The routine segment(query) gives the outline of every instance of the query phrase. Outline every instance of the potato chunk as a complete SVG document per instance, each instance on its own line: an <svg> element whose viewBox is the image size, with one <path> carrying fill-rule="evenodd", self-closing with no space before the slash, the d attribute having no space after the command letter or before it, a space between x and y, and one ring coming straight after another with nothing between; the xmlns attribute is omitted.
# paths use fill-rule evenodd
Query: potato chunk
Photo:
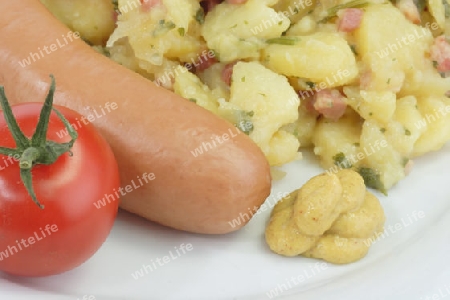
<svg viewBox="0 0 450 300"><path fill-rule="evenodd" d="M210 12L206 15L204 26L202 26L202 34L207 43L208 47L219 53L220 61L225 62L246 58L251 58L255 59L259 58L259 51L265 44L261 38L265 39L279 37L289 27L290 23L289 19L281 13L279 13L267 6L277 1L257 0L248 0L245 4L239 5L235 5L224 2L218 5Z"/></svg>
<svg viewBox="0 0 450 300"><path fill-rule="evenodd" d="M175 2L172 0L162 0L162 4L154 7L149 11L142 11L139 4L130 4L140 0L120 0L118 8L124 10L118 18L117 27L109 39L107 45L109 47L113 47L115 43L124 38L126 38L134 52L135 57L143 64L160 66L164 63L164 59L176 59L182 62L188 62L192 64L206 47L199 37L199 25L194 18L196 12L200 7L199 3L194 0L180 0ZM142 66L142 69L147 69L151 74L153 71L151 66Z"/></svg>
<svg viewBox="0 0 450 300"><path fill-rule="evenodd" d="M58 19L72 30L79 32L82 38L94 45L101 45L105 44L114 29L114 21L113 17L114 7L110 0L99 0L95 1L89 0L80 0L76 1L70 0L40 0Z"/></svg>
<svg viewBox="0 0 450 300"><path fill-rule="evenodd" d="M307 78L315 82L324 82L327 87L341 85L351 82L358 74L355 57L349 45L342 37L335 33L319 32L311 35L298 37L298 41L292 45L271 44L264 49L263 54L263 58L267 67L276 72L283 75Z"/></svg>
<svg viewBox="0 0 450 300"><path fill-rule="evenodd" d="M387 91L380 92L378 91L371 91L359 90L359 87L351 86L343 89L347 97L347 104L351 106L363 119L373 119L379 122L384 123L388 122L392 117L396 109L396 96L393 92Z"/></svg>
<svg viewBox="0 0 450 300"><path fill-rule="evenodd" d="M288 133L277 133L281 127L297 120L298 114L299 98L284 76L279 75L275 73L256 62L239 62L234 66L230 93L230 104L237 106L247 112L253 112L252 123L253 121L253 130L249 135L268 157L270 165L279 165L295 159L299 146L299 144L295 137ZM282 152L274 151L274 149L282 148L281 144L285 147ZM274 138L277 143L272 143Z"/></svg>
<svg viewBox="0 0 450 300"><path fill-rule="evenodd" d="M445 93L444 81L432 67L431 61L424 59L433 41L432 34L428 28L414 25L396 8L390 4L369 5L365 10L361 25L355 32L355 40L358 46L358 51L366 68L366 78L362 78L363 89L379 91L390 90L394 92L401 92L401 96L415 94L415 91L422 90L428 94L432 93L441 94ZM430 86L441 88L431 90Z"/></svg>
<svg viewBox="0 0 450 300"><path fill-rule="evenodd" d="M361 122L356 114L347 114L336 122L333 122L324 118L318 121L313 134L312 141L315 146L314 149L314 153L319 156L321 165L325 168L331 168L329 172L334 172L341 168L349 168L356 165L360 159L358 159L359 144L361 132ZM343 158L338 159L338 155Z"/></svg>
<svg viewBox="0 0 450 300"><path fill-rule="evenodd" d="M418 108L422 116L422 119L415 122L416 129L421 129L426 128L426 130L417 141L414 146L414 151L413 155L416 156L421 155L427 152L439 150L450 138L450 98L444 97L429 97L422 99L418 102Z"/></svg>
<svg viewBox="0 0 450 300"><path fill-rule="evenodd" d="M211 91L206 85L202 83L196 75L191 73L186 69L180 66L178 69L179 71L175 73L174 92L183 97L198 104L200 106L212 112L217 114L218 104Z"/></svg>

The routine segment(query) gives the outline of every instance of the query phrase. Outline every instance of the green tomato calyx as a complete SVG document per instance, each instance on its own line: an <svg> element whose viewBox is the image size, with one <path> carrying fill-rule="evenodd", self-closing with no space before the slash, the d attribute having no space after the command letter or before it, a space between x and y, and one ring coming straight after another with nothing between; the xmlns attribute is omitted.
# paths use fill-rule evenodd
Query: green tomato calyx
<svg viewBox="0 0 450 300"><path fill-rule="evenodd" d="M39 120L34 133L31 139L27 138L18 125L4 91L4 87L0 85L0 103L6 123L16 143L16 149L3 147L0 147L0 154L17 157L20 157L19 163L21 179L31 198L42 210L45 207L37 200L32 183L32 175L31 171L34 166L38 164L49 165L53 164L60 156L67 152L72 155L71 149L73 145L78 137L77 133L66 118L57 110L53 106L53 100L55 89L55 80L53 75L50 75L51 81L50 88L40 113ZM58 143L47 139L48 126L50 117L52 110L56 113L58 117L64 124L71 138L70 142L62 143Z"/></svg>

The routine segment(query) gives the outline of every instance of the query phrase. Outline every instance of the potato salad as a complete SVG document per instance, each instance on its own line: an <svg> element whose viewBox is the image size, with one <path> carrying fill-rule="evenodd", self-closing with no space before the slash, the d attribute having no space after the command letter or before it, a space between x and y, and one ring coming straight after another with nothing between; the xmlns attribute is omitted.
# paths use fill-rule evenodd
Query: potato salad
<svg viewBox="0 0 450 300"><path fill-rule="evenodd" d="M348 168L359 173L367 186L386 192L411 171L414 158L439 149L450 139L450 0L240 0L117 0L98 0L98 5L84 5L89 0L73 1L41 0L53 12L70 27L78 30L83 38L99 51L126 67L231 122L259 146L273 168L301 158L300 152L312 150L329 174ZM71 6L70 11L81 11L85 13L68 14L66 6Z"/></svg>

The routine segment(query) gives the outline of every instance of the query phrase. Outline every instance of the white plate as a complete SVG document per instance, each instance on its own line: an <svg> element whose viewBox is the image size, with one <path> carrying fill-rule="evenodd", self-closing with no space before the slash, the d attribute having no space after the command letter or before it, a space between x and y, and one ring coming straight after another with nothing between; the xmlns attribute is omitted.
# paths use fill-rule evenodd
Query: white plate
<svg viewBox="0 0 450 300"><path fill-rule="evenodd" d="M377 193L387 215L386 235L375 243L366 257L360 261L349 265L337 266L302 257L286 258L271 253L265 245L263 234L269 214L269 210L255 216L247 226L235 233L222 236L206 236L190 234L167 229L125 212L120 213L112 232L104 246L86 263L73 271L57 276L39 279L23 279L0 274L0 299L73 300L80 299L131 300L138 299L173 300L177 299L214 300L228 299L245 300L271 299L267 293L278 287L278 297L272 292L272 299L443 299L450 295L450 173L447 168L450 164L450 146L416 160L413 172L390 191L388 198ZM266 202L272 207L276 197L299 187L311 177L322 172L313 158L307 156L304 160L286 165L287 177L274 185L272 195ZM153 261L157 267L137 280L132 275L145 265L151 265ZM180 247L182 243L193 246L183 252Z"/></svg>

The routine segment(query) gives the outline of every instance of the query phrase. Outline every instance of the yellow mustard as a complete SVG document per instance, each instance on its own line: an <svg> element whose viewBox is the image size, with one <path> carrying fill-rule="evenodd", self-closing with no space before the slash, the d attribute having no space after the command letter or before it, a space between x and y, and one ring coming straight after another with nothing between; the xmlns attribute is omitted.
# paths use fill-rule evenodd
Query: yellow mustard
<svg viewBox="0 0 450 300"><path fill-rule="evenodd" d="M311 178L306 184L283 199L274 208L265 232L266 241L272 251L278 254L286 256L296 256L301 255L306 257L319 258L335 264L344 264L356 261L364 257L368 252L374 237L384 230L385 215L382 207L377 198L366 189L363 178L355 171L345 169L335 173L324 173Z"/></svg>

